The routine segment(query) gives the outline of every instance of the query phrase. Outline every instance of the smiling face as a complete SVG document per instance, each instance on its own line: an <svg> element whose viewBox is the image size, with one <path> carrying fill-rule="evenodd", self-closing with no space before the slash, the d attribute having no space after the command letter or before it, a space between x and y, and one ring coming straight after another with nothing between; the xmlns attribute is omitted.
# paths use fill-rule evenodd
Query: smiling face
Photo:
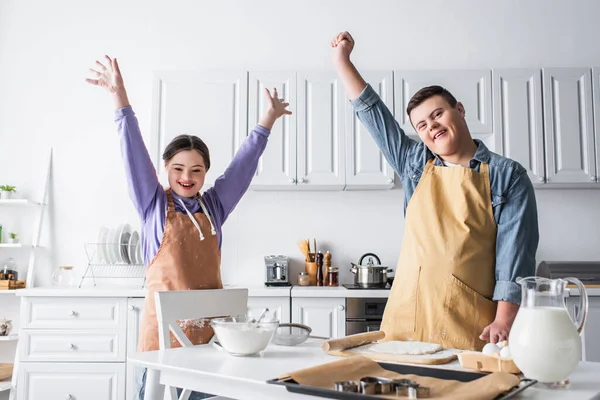
<svg viewBox="0 0 600 400"><path fill-rule="evenodd" d="M414 127L420 138L431 151L443 158L461 153L463 146L471 141L470 134L464 117L465 113L463 105L458 101L454 107L450 105L446 99L440 95L435 95L426 99L411 110L409 116Z"/></svg>
<svg viewBox="0 0 600 400"><path fill-rule="evenodd" d="M184 197L193 197L200 191L204 184L205 180L206 170L207 170L203 156L196 150L182 150L177 153L165 164L165 168L168 174L168 180L170 188L178 195Z"/></svg>

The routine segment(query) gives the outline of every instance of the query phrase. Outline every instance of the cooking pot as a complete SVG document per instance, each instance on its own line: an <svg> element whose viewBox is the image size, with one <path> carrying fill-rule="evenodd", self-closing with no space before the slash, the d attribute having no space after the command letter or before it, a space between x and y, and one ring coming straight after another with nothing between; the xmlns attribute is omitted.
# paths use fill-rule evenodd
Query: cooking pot
<svg viewBox="0 0 600 400"><path fill-rule="evenodd" d="M389 272L391 276L394 270L386 266L381 265L381 262L378 256L372 253L367 253L360 257L359 264L350 263L352 264L351 271L355 277L355 285L365 288L381 288L385 287L388 281L387 273ZM369 256L367 264L363 264L363 260ZM373 258L378 262L374 264Z"/></svg>

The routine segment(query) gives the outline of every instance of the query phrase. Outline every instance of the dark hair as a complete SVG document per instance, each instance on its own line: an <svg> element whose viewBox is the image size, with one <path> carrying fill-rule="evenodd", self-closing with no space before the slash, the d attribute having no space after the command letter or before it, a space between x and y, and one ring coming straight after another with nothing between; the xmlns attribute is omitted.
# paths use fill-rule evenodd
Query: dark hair
<svg viewBox="0 0 600 400"><path fill-rule="evenodd" d="M446 89L442 87L437 85L428 86L421 89L414 94L410 100L407 106L407 114L410 116L411 111L422 103L426 100L436 95L440 96L445 99L448 104L452 107L456 106L457 102L456 98Z"/></svg>
<svg viewBox="0 0 600 400"><path fill-rule="evenodd" d="M163 153L162 157L163 161L167 162L171 159L178 153L185 150L197 150L202 156L204 160L206 171L208 171L210 167L210 159L209 150L206 144L199 138L196 136L183 134L176 137L168 144Z"/></svg>

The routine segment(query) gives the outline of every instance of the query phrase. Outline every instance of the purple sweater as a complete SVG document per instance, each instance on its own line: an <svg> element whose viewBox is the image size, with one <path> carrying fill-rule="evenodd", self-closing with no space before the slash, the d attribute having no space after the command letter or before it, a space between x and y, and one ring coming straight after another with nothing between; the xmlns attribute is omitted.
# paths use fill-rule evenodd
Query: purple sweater
<svg viewBox="0 0 600 400"><path fill-rule="evenodd" d="M141 219L141 240L144 263L147 267L156 254L163 237L166 218L167 200L165 190L159 182L156 172L142 138L137 119L131 105L115 111L115 120L120 135L122 156L124 161L130 197ZM265 149L270 131L258 124L244 141L226 170L215 182L214 186L203 192L203 200L215 224L220 249L222 241L222 226L249 186L256 171L259 159ZM202 211L196 199L179 196L172 191L176 212L186 213L179 201L181 197L191 214Z"/></svg>

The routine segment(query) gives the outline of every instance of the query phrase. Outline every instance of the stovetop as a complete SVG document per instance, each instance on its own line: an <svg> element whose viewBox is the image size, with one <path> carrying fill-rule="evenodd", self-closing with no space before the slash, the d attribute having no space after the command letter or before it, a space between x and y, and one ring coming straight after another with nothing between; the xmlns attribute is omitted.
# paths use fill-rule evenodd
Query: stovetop
<svg viewBox="0 0 600 400"><path fill-rule="evenodd" d="M391 288L391 286L387 285L384 287L371 287L367 288L359 286L355 284L343 284L344 287L351 290L390 290Z"/></svg>

